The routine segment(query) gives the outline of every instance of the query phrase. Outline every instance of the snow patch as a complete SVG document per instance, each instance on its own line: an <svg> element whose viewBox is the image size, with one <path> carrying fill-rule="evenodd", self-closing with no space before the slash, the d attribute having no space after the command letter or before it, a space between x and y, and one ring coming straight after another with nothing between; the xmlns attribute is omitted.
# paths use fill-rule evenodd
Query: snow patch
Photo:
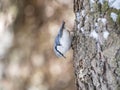
<svg viewBox="0 0 120 90"><path fill-rule="evenodd" d="M108 31L104 31L103 34L103 36L106 40L108 38L109 34L109 32Z"/></svg>
<svg viewBox="0 0 120 90"><path fill-rule="evenodd" d="M90 33L90 37L92 37L97 40L98 40L98 33L94 30Z"/></svg>
<svg viewBox="0 0 120 90"><path fill-rule="evenodd" d="M90 3L95 3L95 1L94 0L90 0Z"/></svg>
<svg viewBox="0 0 120 90"><path fill-rule="evenodd" d="M98 2L102 4L104 3L104 0L99 0Z"/></svg>
<svg viewBox="0 0 120 90"><path fill-rule="evenodd" d="M101 19L105 26L107 20L105 19L107 18L103 18Z"/></svg>
<svg viewBox="0 0 120 90"><path fill-rule="evenodd" d="M82 10L81 13L84 18L85 15L85 10Z"/></svg>
<svg viewBox="0 0 120 90"><path fill-rule="evenodd" d="M81 27L81 30L84 34L84 29L85 28Z"/></svg>
<svg viewBox="0 0 120 90"><path fill-rule="evenodd" d="M98 22L101 21L102 21L102 22L105 26L107 21L106 19L107 18L98 18Z"/></svg>
<svg viewBox="0 0 120 90"><path fill-rule="evenodd" d="M80 13L81 12L77 12L76 15L77 21L80 21L81 18Z"/></svg>
<svg viewBox="0 0 120 90"><path fill-rule="evenodd" d="M90 11L93 12L94 11L93 6L93 5L95 2L95 0L89 0L90 4Z"/></svg>
<svg viewBox="0 0 120 90"><path fill-rule="evenodd" d="M80 29L80 24L79 25L78 23L77 28Z"/></svg>
<svg viewBox="0 0 120 90"><path fill-rule="evenodd" d="M96 21L95 26L96 27L98 27L98 23Z"/></svg>
<svg viewBox="0 0 120 90"><path fill-rule="evenodd" d="M114 22L116 22L116 20L118 16L116 13L112 12L111 15L110 15Z"/></svg>
<svg viewBox="0 0 120 90"><path fill-rule="evenodd" d="M110 7L117 8L115 9L120 9L120 0L109 0L108 2Z"/></svg>

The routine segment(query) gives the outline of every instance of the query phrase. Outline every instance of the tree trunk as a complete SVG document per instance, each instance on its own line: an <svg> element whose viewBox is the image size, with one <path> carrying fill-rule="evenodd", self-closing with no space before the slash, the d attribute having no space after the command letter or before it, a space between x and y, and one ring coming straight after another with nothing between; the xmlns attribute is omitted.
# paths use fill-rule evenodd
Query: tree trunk
<svg viewBox="0 0 120 90"><path fill-rule="evenodd" d="M111 3L110 2L102 0L74 0L74 12L76 17L75 24L75 34L73 44L73 49L74 65L76 80L76 82L77 90L120 90L120 12L117 7L117 9L109 5ZM113 13L116 14L116 18L112 16Z"/></svg>

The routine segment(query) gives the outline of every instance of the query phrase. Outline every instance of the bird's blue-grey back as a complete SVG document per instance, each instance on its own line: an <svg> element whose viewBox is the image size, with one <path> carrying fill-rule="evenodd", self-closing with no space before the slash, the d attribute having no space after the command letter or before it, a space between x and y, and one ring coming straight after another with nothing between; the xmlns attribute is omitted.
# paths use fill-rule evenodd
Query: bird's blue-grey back
<svg viewBox="0 0 120 90"><path fill-rule="evenodd" d="M65 57L57 48L57 46L61 46L60 42L61 36L62 38L64 28L65 26L65 22L63 21L59 31L55 39L54 46L54 50L57 56L61 56L60 55L64 57L65 59ZM60 54L57 54L58 53Z"/></svg>
<svg viewBox="0 0 120 90"><path fill-rule="evenodd" d="M63 33L64 25L65 27L65 22L63 21L59 31L58 34L55 39L55 44L61 45L60 44L60 38L62 37Z"/></svg>

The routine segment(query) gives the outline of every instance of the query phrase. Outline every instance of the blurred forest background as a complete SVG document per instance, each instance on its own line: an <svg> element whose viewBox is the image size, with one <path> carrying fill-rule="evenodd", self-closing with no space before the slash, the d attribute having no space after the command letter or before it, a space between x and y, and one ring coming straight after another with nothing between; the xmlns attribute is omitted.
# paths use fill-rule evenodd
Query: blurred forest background
<svg viewBox="0 0 120 90"><path fill-rule="evenodd" d="M54 40L57 33L63 20L66 22L66 26L72 30L73 29L74 21L73 4L73 0L17 0L0 0L0 11L1 9L0 16L0 90L75 90L74 71L73 67L72 54L72 50L66 54L67 59L61 58L57 58L54 53L53 48ZM18 9L13 8L9 8L13 2L18 8ZM14 14L14 12L17 13L18 11L18 14Z"/></svg>

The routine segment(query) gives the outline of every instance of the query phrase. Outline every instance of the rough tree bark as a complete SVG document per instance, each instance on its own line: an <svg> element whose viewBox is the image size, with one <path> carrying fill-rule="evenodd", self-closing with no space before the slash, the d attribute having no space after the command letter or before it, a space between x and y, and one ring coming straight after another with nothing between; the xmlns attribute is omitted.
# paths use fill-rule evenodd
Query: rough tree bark
<svg viewBox="0 0 120 90"><path fill-rule="evenodd" d="M73 51L74 65L76 80L77 90L120 90L120 10L113 8L112 8L108 5L108 1L100 0L74 0L74 12L76 17L75 24L75 35L73 43ZM111 18L111 12L118 14L118 16L115 20ZM102 1L104 2L99 2Z"/></svg>

